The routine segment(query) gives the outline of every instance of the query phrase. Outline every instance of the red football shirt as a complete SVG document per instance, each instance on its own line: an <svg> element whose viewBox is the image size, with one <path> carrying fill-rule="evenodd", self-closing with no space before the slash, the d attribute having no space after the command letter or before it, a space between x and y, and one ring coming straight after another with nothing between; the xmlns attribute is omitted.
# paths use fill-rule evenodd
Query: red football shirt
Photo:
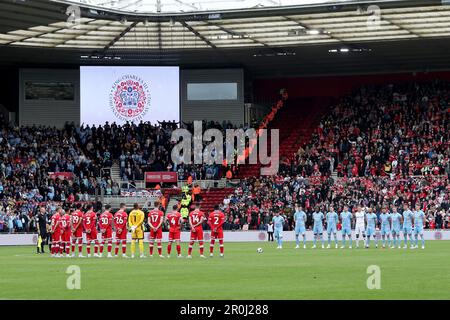
<svg viewBox="0 0 450 320"><path fill-rule="evenodd" d="M83 223L85 230L91 230L96 229L96 224L97 216L95 212L91 211L87 212L86 212L83 219Z"/></svg>
<svg viewBox="0 0 450 320"><path fill-rule="evenodd" d="M55 213L51 218L51 229L53 233L56 233L61 231L61 225L60 221L61 217L59 213Z"/></svg>
<svg viewBox="0 0 450 320"><path fill-rule="evenodd" d="M203 221L205 218L204 214L202 211L198 210L193 210L189 215L189 219L194 226L200 222L204 222ZM201 223L196 227L202 229L202 225Z"/></svg>
<svg viewBox="0 0 450 320"><path fill-rule="evenodd" d="M66 232L64 231L69 231L71 228L71 216L68 214L64 214L60 219L61 231Z"/></svg>
<svg viewBox="0 0 450 320"><path fill-rule="evenodd" d="M161 229L162 225L162 224L160 225L164 217L164 213L160 210L156 209L152 209L148 214L149 221L152 226L152 227L156 228L159 224Z"/></svg>
<svg viewBox="0 0 450 320"><path fill-rule="evenodd" d="M114 222L116 230L121 229L125 229L127 224L127 219L128 219L126 211L120 210L114 214Z"/></svg>
<svg viewBox="0 0 450 320"><path fill-rule="evenodd" d="M99 222L101 230L102 229L110 229L112 228L112 224L113 216L111 212L107 211L104 211L100 216Z"/></svg>
<svg viewBox="0 0 450 320"><path fill-rule="evenodd" d="M78 228L82 228L83 226L83 214L81 211L77 210L72 213L71 219L72 227L76 228L78 225Z"/></svg>
<svg viewBox="0 0 450 320"><path fill-rule="evenodd" d="M180 224L181 218L182 218L180 213L176 211L172 211L174 212L170 212L167 216L167 219L169 223L170 231L176 231L180 230Z"/></svg>
<svg viewBox="0 0 450 320"><path fill-rule="evenodd" d="M225 221L225 216L223 212L218 210L211 212L208 218L208 223L210 226L212 231L213 230L221 230L223 225Z"/></svg>

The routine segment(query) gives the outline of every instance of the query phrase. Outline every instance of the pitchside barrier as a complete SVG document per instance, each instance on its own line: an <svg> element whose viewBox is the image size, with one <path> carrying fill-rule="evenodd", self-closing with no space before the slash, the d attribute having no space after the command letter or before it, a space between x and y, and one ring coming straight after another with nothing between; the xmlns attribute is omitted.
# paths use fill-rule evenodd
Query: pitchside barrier
<svg viewBox="0 0 450 320"><path fill-rule="evenodd" d="M260 242L267 241L267 232L263 231L226 231L224 234L224 242ZM11 245L35 245L37 242L37 234L0 234L0 246ZM428 230L424 232L425 240L450 240L450 230ZM295 241L295 236L294 231L283 231L283 241ZM190 232L181 232L181 242L189 242L190 238ZM313 241L313 235L312 231L307 231L306 234L307 241ZM205 230L204 238L205 242L210 240L210 232ZM163 232L163 242L168 242L168 232ZM145 232L145 242L148 242L149 234ZM377 239L381 239L381 235L379 231L376 233ZM342 240L341 234L338 231L338 240ZM130 232L128 235L128 241L132 240ZM354 240L355 236L353 233L352 237ZM324 238L327 239L327 235L325 234ZM404 237L401 234L401 239ZM302 240L301 235L299 240Z"/></svg>

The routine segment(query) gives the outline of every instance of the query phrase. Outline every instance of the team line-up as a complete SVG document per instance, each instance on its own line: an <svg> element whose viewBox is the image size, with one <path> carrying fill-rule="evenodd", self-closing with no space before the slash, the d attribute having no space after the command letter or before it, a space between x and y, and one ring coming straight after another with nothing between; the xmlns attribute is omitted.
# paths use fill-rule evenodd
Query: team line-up
<svg viewBox="0 0 450 320"><path fill-rule="evenodd" d="M85 214L81 210L81 205L77 205L76 209L70 214L59 207L51 218L51 236L52 240L51 253L52 257L63 257L65 252L67 257L75 257L75 249L78 244L78 257L83 258L83 232L86 236L86 245L87 257L91 257L91 246L94 245L94 257L102 257L104 247L107 243L107 257L117 257L120 245L122 246L122 257L129 258L126 254L127 246L127 233L131 231L131 258L135 258L136 242L138 242L140 258L145 258L144 249L144 226L145 214L141 209L138 204L134 204L132 211L127 216L125 204L121 204L119 209L113 216L110 205L105 205L105 211L101 213L97 221L97 213L93 211L93 206L89 205ZM154 209L148 210L147 221L150 228L149 243L149 255L153 256L155 241L159 257L164 258L162 251L162 235L163 223L169 223L169 242L167 248L167 257L170 257L173 242L176 243L177 258L182 258L180 242L181 228L183 220L181 215L177 210L177 206L173 205L173 211L164 216L163 211L159 210L159 202L154 202ZM207 221L211 229L210 254L212 258L216 239L219 243L220 257L224 257L223 234L223 225L225 221L225 216L218 206L206 217L196 203L195 209L189 213L188 219L190 227L190 240L187 258L191 258L194 243L198 241L200 257L204 259L203 234L203 222ZM115 245L114 256L112 255L113 237L115 231ZM99 240L98 228L101 234L101 240ZM41 212L45 213L45 208L41 207Z"/></svg>
<svg viewBox="0 0 450 320"><path fill-rule="evenodd" d="M379 218L370 207L366 208L358 206L355 214L350 213L348 206L344 206L343 211L338 215L331 206L329 212L325 215L316 208L312 215L313 221L313 230L314 238L312 248L316 248L317 239L322 241L322 248L325 248L325 240L323 236L324 230L324 219L326 222L326 231L328 235L328 249L331 245L332 236L334 236L335 248L338 248L337 231L337 224L340 219L342 226L341 232L342 236L342 243L341 248L346 248L346 236L349 241L349 248L352 249L352 221L355 221L356 247L359 247L360 239L361 234L364 241L365 248L369 248L371 237L373 237L376 247L378 247L378 241L376 238L376 228L378 221L381 226L382 247L386 249L386 245L390 248L401 248L400 232L403 232L403 248L407 248L408 237L410 242L410 248L414 249L418 248L419 236L421 240L422 250L426 247L423 233L425 221L425 215L418 204L413 212L409 207L406 203L403 208L403 214L398 213L396 206L392 208L392 212L387 208L383 208ZM299 248L300 242L299 236L302 235L303 239L303 246L306 250L306 232L305 223L307 218L306 214L299 205L296 204L294 218L295 226L296 248ZM272 220L274 227L274 235L278 243L277 249L282 249L283 230L283 226L286 219L276 212Z"/></svg>
<svg viewBox="0 0 450 320"><path fill-rule="evenodd" d="M105 211L101 213L97 222L97 213L93 211L92 205L87 206L87 213L82 213L80 205L70 214L58 207L51 219L52 257L62 257L65 251L67 257L75 257L75 248L78 244L78 257L86 257L82 255L83 243L83 233L86 233L86 245L87 257L91 257L91 246L94 245L94 257L102 257L104 247L107 245L107 257L112 257L113 231L115 231L115 245L114 256L117 257L120 245L122 245L122 257L129 258L126 254L127 246L127 232L131 231L131 257L135 258L136 242L138 242L140 257L145 259L144 250L144 227L145 214L136 203L133 209L127 216L125 204L121 204L119 209L113 216L110 205L105 205ZM358 207L354 215L349 210L348 206L344 206L344 210L338 215L331 206L329 212L325 215L317 209L313 213L313 231L314 237L312 249L316 248L317 240L321 240L323 249L325 248L324 229L324 221L326 221L326 232L328 236L328 249L334 236L335 248L338 248L337 229L338 220L342 225L342 248L346 248L346 237L349 241L349 248L352 249L352 221L355 220L356 247L358 248L362 237L366 248L370 248L370 241L372 236L377 248L376 227L379 220L381 227L382 248L401 248L400 232L403 232L403 248L407 248L408 236L411 250L417 248L420 237L423 250L425 246L424 233L425 215L418 204L412 212L406 203L401 215L394 206L391 213L387 208L383 208L379 218L371 208ZM169 241L167 247L167 257L170 257L173 242L176 242L177 257L182 258L180 241L182 218L175 205L172 211L165 216L159 208L159 202L154 202L154 208L148 212L147 221L150 227L149 246L149 255L153 256L155 241L159 257L164 258L162 254L162 235L163 223L169 223ZM195 209L189 214L188 219L190 227L190 239L187 258L191 258L192 249L195 242L199 243L200 257L204 258L203 223L206 219L211 229L210 256L213 256L215 240L219 240L220 256L224 255L223 234L223 225L225 221L225 216L218 206L206 217L197 204ZM306 248L306 213L296 204L294 218L295 226L296 248L300 247L300 234L303 238L303 247ZM277 249L282 249L283 229L285 219L277 211L272 220L274 227L274 236L277 240ZM101 240L99 240L98 229L100 229ZM46 211L43 206L41 210Z"/></svg>

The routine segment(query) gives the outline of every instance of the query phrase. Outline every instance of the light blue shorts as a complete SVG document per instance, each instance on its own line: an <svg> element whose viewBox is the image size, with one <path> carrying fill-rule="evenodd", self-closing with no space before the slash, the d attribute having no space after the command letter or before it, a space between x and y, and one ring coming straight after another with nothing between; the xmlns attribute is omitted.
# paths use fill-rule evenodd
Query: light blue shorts
<svg viewBox="0 0 450 320"><path fill-rule="evenodd" d="M366 231L366 235L369 236L375 235L375 228L373 227L367 227Z"/></svg>
<svg viewBox="0 0 450 320"><path fill-rule="evenodd" d="M389 235L391 232L390 227L388 226L382 226L381 231L381 235Z"/></svg>
<svg viewBox="0 0 450 320"><path fill-rule="evenodd" d="M295 233L296 235L303 234L306 232L306 229L304 225L297 225L299 226L295 226Z"/></svg>
<svg viewBox="0 0 450 320"><path fill-rule="evenodd" d="M423 232L423 226L415 226L414 230L414 234L422 234Z"/></svg>
<svg viewBox="0 0 450 320"><path fill-rule="evenodd" d="M411 234L412 232L412 227L410 226L406 227L403 227L403 233L406 234Z"/></svg>
<svg viewBox="0 0 450 320"><path fill-rule="evenodd" d="M329 234L338 232L337 231L336 225L328 225L327 228L327 233Z"/></svg>
<svg viewBox="0 0 450 320"><path fill-rule="evenodd" d="M351 228L349 227L344 227L346 228L342 228L341 233L342 231L342 235L347 235L345 234L350 235L351 235Z"/></svg>
<svg viewBox="0 0 450 320"><path fill-rule="evenodd" d="M313 229L313 233L316 234L322 234L323 232L323 227L319 225L320 226L314 226Z"/></svg>
<svg viewBox="0 0 450 320"><path fill-rule="evenodd" d="M283 237L282 232L282 230L276 229L274 231L274 237L278 239L278 238L282 238Z"/></svg>

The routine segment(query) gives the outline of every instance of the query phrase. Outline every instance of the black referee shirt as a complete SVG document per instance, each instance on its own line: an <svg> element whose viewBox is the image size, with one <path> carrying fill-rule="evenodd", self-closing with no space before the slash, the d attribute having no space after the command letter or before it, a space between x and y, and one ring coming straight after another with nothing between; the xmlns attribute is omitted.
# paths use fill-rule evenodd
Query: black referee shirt
<svg viewBox="0 0 450 320"><path fill-rule="evenodd" d="M36 217L36 221L37 225L39 225L40 234L42 235L46 235L47 233L47 214L43 214L43 215L39 213Z"/></svg>

